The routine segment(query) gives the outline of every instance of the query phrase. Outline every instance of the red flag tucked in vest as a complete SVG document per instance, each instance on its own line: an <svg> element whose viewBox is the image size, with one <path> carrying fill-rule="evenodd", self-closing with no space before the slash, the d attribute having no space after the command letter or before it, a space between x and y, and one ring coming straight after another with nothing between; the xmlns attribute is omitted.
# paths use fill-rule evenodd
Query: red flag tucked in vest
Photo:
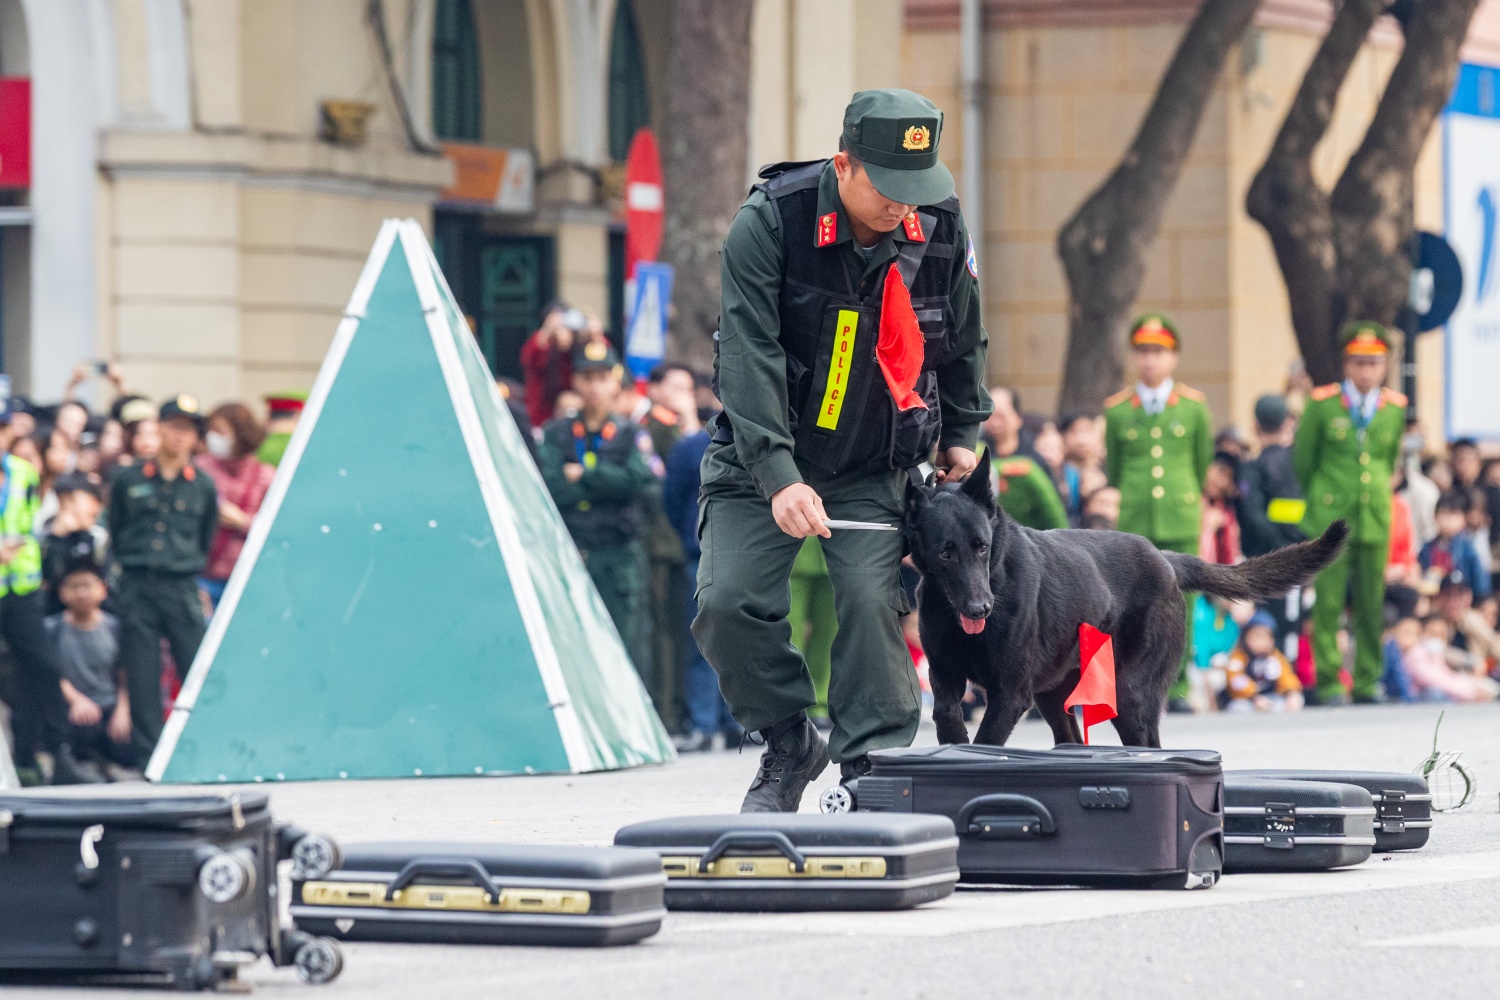
<svg viewBox="0 0 1500 1000"><path fill-rule="evenodd" d="M877 349L877 360L894 401L900 411L926 407L925 401L913 389L921 370L924 354L924 339L912 306L909 293L896 266L893 262L889 269L885 283Z"/></svg>
<svg viewBox="0 0 1500 1000"><path fill-rule="evenodd" d="M1079 630L1081 676L1079 683L1064 703L1068 712L1080 711L1084 742L1088 743L1088 727L1117 717L1115 670L1112 637L1088 624L1081 624Z"/></svg>

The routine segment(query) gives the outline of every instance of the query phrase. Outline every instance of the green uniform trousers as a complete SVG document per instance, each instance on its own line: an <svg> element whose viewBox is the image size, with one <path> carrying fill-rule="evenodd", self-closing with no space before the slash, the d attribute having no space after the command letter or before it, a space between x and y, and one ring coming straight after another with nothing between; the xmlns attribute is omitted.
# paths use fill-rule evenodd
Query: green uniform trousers
<svg viewBox="0 0 1500 1000"><path fill-rule="evenodd" d="M648 587L648 562L641 543L633 541L622 545L580 550L591 578L637 672L649 687L652 677L653 654L651 638L652 634ZM671 706L657 705L658 714L668 712Z"/></svg>
<svg viewBox="0 0 1500 1000"><path fill-rule="evenodd" d="M1184 649L1176 678L1168 691L1168 701L1184 699L1188 696L1190 689L1187 672L1193 663L1193 608L1197 597L1197 593L1184 593L1184 599L1187 607ZM1196 556L1199 550L1198 538L1169 540L1151 540L1159 550L1176 552Z"/></svg>
<svg viewBox="0 0 1500 1000"><path fill-rule="evenodd" d="M790 583L791 593L791 608L789 616L793 644L802 652L807 664L817 698L817 706L808 714L827 717L832 648L838 627L834 593L818 537L805 540L793 567Z"/></svg>
<svg viewBox="0 0 1500 1000"><path fill-rule="evenodd" d="M185 680L207 628L195 575L126 568L121 575L119 593L120 661L126 677L130 701L133 749L141 766L146 764L161 734L163 727L162 665L161 642L165 638L180 676Z"/></svg>
<svg viewBox="0 0 1500 1000"><path fill-rule="evenodd" d="M652 661L652 675L648 683L648 690L669 732L676 732L682 717L684 651L682 647L684 621L682 610L687 599L684 565L681 560L650 558L649 563L649 579Z"/></svg>
<svg viewBox="0 0 1500 1000"><path fill-rule="evenodd" d="M804 541L784 534L773 520L770 502L756 493L747 474L738 470L704 487L697 613L692 629L706 658L719 674L722 692L736 719L750 730L762 730L817 705L817 693L804 656L792 643L790 574ZM909 609L898 572L904 546L900 531L843 530L821 541L833 589L839 628L832 644L828 707L833 726L829 741L832 760L842 763L875 749L909 746L921 716L917 677L901 636L900 618ZM810 481L830 518L900 524L905 474L846 475L827 482Z"/></svg>
<svg viewBox="0 0 1500 1000"><path fill-rule="evenodd" d="M1343 659L1339 651L1337 637L1345 607L1352 604L1350 631L1354 646L1353 694L1362 697L1374 696L1383 668L1382 634L1384 621L1385 570L1388 556L1388 542L1377 543L1349 542L1334 561L1316 577L1312 643L1316 666L1318 696L1327 697L1345 693L1340 676Z"/></svg>

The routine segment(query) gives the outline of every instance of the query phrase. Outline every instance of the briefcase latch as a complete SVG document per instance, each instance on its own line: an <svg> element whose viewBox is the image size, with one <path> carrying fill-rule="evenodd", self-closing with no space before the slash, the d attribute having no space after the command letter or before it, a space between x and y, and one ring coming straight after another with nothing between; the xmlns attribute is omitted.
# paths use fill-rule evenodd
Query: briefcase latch
<svg viewBox="0 0 1500 1000"><path fill-rule="evenodd" d="M1276 803L1272 802L1265 805L1264 847L1272 849L1293 849L1295 845L1296 819L1296 805L1288 803Z"/></svg>
<svg viewBox="0 0 1500 1000"><path fill-rule="evenodd" d="M1082 808L1089 809L1122 810L1130 806L1130 796L1129 789L1124 787L1086 786L1079 789L1079 800Z"/></svg>
<svg viewBox="0 0 1500 1000"><path fill-rule="evenodd" d="M1376 802L1377 813L1376 824L1379 832L1387 834L1399 834L1406 832L1406 818L1405 814L1406 792L1402 790L1382 790Z"/></svg>

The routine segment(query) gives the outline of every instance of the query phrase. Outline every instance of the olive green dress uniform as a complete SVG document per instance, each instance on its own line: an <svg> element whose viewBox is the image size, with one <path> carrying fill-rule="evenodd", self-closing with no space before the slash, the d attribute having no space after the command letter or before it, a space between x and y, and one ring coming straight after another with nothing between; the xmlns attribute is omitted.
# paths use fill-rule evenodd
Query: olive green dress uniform
<svg viewBox="0 0 1500 1000"><path fill-rule="evenodd" d="M119 469L111 484L109 523L114 554L122 570L119 583L120 659L127 678L132 722L132 744L139 760L144 765L163 729L160 642L165 637L180 674L186 676L205 633L205 620L196 577L204 566L218 523L218 497L212 478L189 463L174 479L165 479L156 463L149 461ZM170 404L161 411L168 418Z"/></svg>
<svg viewBox="0 0 1500 1000"><path fill-rule="evenodd" d="M1067 513L1059 494L1050 477L1034 460L1026 455L994 459L992 465L996 474L997 497L1000 507L1018 523L1039 530L1068 528Z"/></svg>
<svg viewBox="0 0 1500 1000"><path fill-rule="evenodd" d="M544 425L542 441L538 448L538 464L544 480L583 559L594 584L639 674L648 677L652 657L647 555L641 539L644 521L644 499L661 488L636 438L645 432L629 421L612 415L592 434L582 425L582 418L557 418ZM585 471L577 482L568 482L562 468L571 462L584 465Z"/></svg>
<svg viewBox="0 0 1500 1000"><path fill-rule="evenodd" d="M1160 413L1149 415L1135 389L1126 390L1106 400L1106 469L1109 482L1121 491L1119 530L1143 535L1159 549L1198 555L1202 519L1201 490L1213 456L1211 417L1203 394L1176 381ZM1192 654L1192 605L1197 596L1189 593L1186 641L1182 670L1168 693L1169 699L1181 699L1189 692L1185 668Z"/></svg>
<svg viewBox="0 0 1500 1000"><path fill-rule="evenodd" d="M1405 425L1407 398L1394 390L1380 389L1379 404L1367 423L1352 407L1344 385L1332 384L1314 389L1299 424L1293 450L1294 467L1307 501L1301 526L1310 538L1322 533L1334 520L1343 519L1350 525L1350 537L1337 559L1315 578L1312 645L1317 671L1317 694L1324 699L1345 693L1339 678L1342 659L1336 638L1345 606L1352 605L1350 632L1355 646L1353 695L1359 698L1373 698L1382 670L1383 607L1391 521L1392 476L1398 462ZM1388 346L1388 336L1381 327L1376 337ZM1363 324L1360 329L1376 330L1375 324Z"/></svg>
<svg viewBox="0 0 1500 1000"><path fill-rule="evenodd" d="M816 357L787 347L805 331L823 327L838 309L861 307L854 344L874 344L882 283L902 254L926 249L910 294L930 352L923 376L942 424L936 447L972 447L992 405L983 383L986 347L973 253L948 176L935 157L941 113L922 97L899 90L857 94L851 106L878 109L844 125L844 139L858 152L873 183L890 187L892 175L940 172L947 185L928 202L913 191L902 202L924 205L878 241L868 259L854 239L831 161L768 167L732 222L721 257L722 306L714 366L724 411L709 428L713 440L703 458L697 615L692 628L736 719L749 730L764 730L814 706L819 701L805 659L791 643L789 577L804 541L781 532L772 515L770 497L788 485L804 481L820 495L829 518L900 524L908 478L903 469L870 465L832 470L811 451L823 419L803 400L829 400L839 359L819 338ZM820 542L834 589L839 626L832 650L828 702L833 727L828 746L834 762L849 761L873 749L910 745L920 719L920 688L898 624L909 607L898 573L904 545L899 531L836 530ZM861 413L853 389L839 419L864 433L886 416L874 395ZM829 277L821 287L786 276L794 266ZM927 301L924 289L945 288L941 301ZM797 185L785 196L776 185L790 181Z"/></svg>

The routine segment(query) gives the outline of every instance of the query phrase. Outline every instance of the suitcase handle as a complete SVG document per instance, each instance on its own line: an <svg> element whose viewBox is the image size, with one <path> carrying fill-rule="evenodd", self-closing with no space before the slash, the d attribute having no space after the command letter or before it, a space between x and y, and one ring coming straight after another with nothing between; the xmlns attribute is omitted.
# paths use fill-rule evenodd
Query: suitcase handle
<svg viewBox="0 0 1500 1000"><path fill-rule="evenodd" d="M1000 840L1033 839L1056 833L1056 823L1049 809L1034 797L1016 794L991 794L972 799L960 810L956 826L962 832L985 839Z"/></svg>
<svg viewBox="0 0 1500 1000"><path fill-rule="evenodd" d="M388 886L385 893L385 901L392 901L398 891L405 889L422 876L445 878L463 878L484 891L490 904L499 904L500 893L485 868L477 860L470 858L426 856L414 858L404 866Z"/></svg>
<svg viewBox="0 0 1500 1000"><path fill-rule="evenodd" d="M699 873L707 873L709 865L725 856L731 848L773 848L792 863L795 871L800 873L806 870L806 858L783 832L771 830L731 830L720 835L699 861Z"/></svg>

